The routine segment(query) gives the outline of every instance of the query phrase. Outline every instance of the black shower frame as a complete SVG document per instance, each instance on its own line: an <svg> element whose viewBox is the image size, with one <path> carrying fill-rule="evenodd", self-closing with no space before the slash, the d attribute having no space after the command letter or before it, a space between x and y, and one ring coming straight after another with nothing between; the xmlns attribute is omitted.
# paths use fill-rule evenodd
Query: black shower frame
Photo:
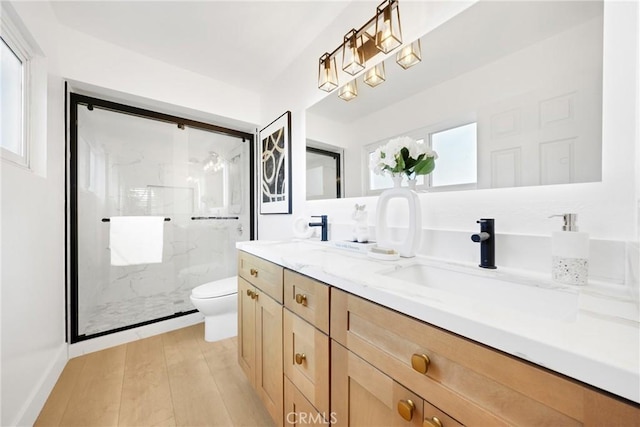
<svg viewBox="0 0 640 427"><path fill-rule="evenodd" d="M67 319L70 323L70 334L69 338L71 344L106 335L186 315L197 312L197 310L175 313L171 315L88 335L78 335L78 311L79 307L78 294L79 290L78 285L78 189L77 139L78 135L77 125L78 105L95 106L107 110L144 118L175 124L182 129L186 126L240 138L249 143L249 149L250 193L249 197L250 231L249 239L254 241L255 235L254 225L255 221L255 157L254 134L168 114L141 108L71 92L69 96L69 143L70 165L70 183L67 200L70 204L70 250L71 266L69 274L70 292L70 304L71 316L67 315Z"/></svg>

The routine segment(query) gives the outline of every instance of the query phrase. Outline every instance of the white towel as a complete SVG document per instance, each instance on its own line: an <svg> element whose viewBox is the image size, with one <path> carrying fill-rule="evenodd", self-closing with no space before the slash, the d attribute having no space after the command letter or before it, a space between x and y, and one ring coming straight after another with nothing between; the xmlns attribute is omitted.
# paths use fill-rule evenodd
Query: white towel
<svg viewBox="0 0 640 427"><path fill-rule="evenodd" d="M164 217L148 216L139 216L135 217L125 216L110 218L110 237L111 265L120 266L154 263L162 263L163 241Z"/></svg>

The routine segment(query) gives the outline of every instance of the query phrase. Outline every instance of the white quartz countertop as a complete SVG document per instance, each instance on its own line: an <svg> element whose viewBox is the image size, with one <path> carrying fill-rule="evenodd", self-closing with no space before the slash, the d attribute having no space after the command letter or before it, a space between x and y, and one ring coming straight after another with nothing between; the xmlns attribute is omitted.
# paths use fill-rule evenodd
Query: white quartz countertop
<svg viewBox="0 0 640 427"><path fill-rule="evenodd" d="M640 403L640 334L637 303L620 297L605 296L588 288L559 287L550 283L546 277L506 269L486 270L473 266L425 257L404 258L394 261L383 261L370 258L366 254L342 250L310 241L254 241L237 243L237 248L366 299L591 385L636 402ZM519 283L498 291L496 298L484 301L466 290L441 289L388 275L418 264L445 269L480 286L486 278L499 280L485 283L512 284L507 281L516 278Z"/></svg>

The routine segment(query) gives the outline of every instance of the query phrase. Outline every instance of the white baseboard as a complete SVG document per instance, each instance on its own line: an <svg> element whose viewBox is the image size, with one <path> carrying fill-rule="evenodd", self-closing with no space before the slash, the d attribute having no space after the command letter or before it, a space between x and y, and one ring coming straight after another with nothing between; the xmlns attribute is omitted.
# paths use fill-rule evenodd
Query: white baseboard
<svg viewBox="0 0 640 427"><path fill-rule="evenodd" d="M20 426L33 426L45 403L61 374L68 360L68 346L64 342L58 349L49 366L42 377L39 383L34 389L29 398L16 418L15 422L11 425Z"/></svg>
<svg viewBox="0 0 640 427"><path fill-rule="evenodd" d="M167 332L200 323L204 321L203 315L199 312L186 315L143 326L103 336L94 338L69 345L69 358L75 357L123 344Z"/></svg>

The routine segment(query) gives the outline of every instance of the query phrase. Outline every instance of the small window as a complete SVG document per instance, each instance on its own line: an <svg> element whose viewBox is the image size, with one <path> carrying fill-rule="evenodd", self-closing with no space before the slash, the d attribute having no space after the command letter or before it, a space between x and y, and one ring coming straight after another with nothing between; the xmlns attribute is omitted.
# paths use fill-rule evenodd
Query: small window
<svg viewBox="0 0 640 427"><path fill-rule="evenodd" d="M0 145L3 158L24 166L29 166L28 157L28 124L29 74L29 58L26 44L4 13L2 19L2 31L0 39L1 68L0 73L1 114L0 129L1 140Z"/></svg>
<svg viewBox="0 0 640 427"><path fill-rule="evenodd" d="M438 153L438 158L436 161L436 167L431 175L431 187L438 187L471 184L477 183L477 123L471 123L466 125L432 133L431 138L432 149Z"/></svg>
<svg viewBox="0 0 640 427"><path fill-rule="evenodd" d="M422 190L435 189L465 189L474 188L477 182L477 123L473 123L434 132L429 128L425 128L411 132L408 136L415 138L418 143L424 143L428 140L432 148L438 155L434 171L427 176L421 175L416 177L416 188ZM376 142L365 147L364 155L367 161L366 166L368 171L367 194L372 195L379 194L383 189L393 188L393 180L388 174L376 175L368 166L375 151L379 146L384 145L386 141ZM404 180L402 185L406 186L408 181Z"/></svg>

